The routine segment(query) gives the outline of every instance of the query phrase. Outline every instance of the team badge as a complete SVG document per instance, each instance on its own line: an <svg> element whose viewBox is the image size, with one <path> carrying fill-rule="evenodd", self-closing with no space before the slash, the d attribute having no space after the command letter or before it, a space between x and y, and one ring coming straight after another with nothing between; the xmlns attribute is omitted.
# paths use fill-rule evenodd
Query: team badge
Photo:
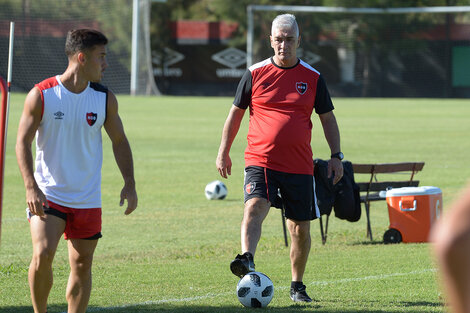
<svg viewBox="0 0 470 313"><path fill-rule="evenodd" d="M245 185L245 190L247 194L250 194L254 192L256 184L254 182L250 182Z"/></svg>
<svg viewBox="0 0 470 313"><path fill-rule="evenodd" d="M301 82L296 82L296 89L300 95L303 95L307 90L307 83Z"/></svg>
<svg viewBox="0 0 470 313"><path fill-rule="evenodd" d="M89 112L90 113L86 113L86 117L87 123L91 126L93 126L95 123L97 119L97 113Z"/></svg>

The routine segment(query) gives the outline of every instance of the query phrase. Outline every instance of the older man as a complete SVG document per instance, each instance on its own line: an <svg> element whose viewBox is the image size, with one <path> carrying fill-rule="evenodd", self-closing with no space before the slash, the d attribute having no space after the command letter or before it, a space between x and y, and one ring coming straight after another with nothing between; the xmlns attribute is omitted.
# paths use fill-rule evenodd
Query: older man
<svg viewBox="0 0 470 313"><path fill-rule="evenodd" d="M230 268L235 275L240 277L255 269L253 258L261 235L262 223L279 191L285 206L285 214L292 243L290 253L292 278L290 294L291 299L296 302L311 302L312 300L307 294L303 279L311 244L310 233L310 221L320 216L315 197L313 173L313 155L310 143L312 126L311 117L313 110L318 114L331 152L328 170L330 176L334 173L334 184L341 179L343 172L339 130L333 111L333 106L324 80L318 71L297 57L296 51L300 43L299 31L295 16L288 14L278 15L273 21L270 40L275 55L250 67L245 73L238 86L234 102L224 126L216 166L221 176L225 178L231 174L232 163L229 154L230 148L236 136L246 109L250 109L250 119L248 135L248 145L245 152L245 181L244 185L245 205L244 214L241 226L241 244L242 254L237 256L231 263Z"/></svg>

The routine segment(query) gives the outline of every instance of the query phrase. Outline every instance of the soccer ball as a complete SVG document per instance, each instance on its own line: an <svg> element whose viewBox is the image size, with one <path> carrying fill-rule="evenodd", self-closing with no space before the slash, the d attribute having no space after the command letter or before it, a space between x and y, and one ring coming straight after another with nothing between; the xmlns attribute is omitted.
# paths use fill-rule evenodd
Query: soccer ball
<svg viewBox="0 0 470 313"><path fill-rule="evenodd" d="M220 200L225 198L228 192L227 188L224 183L218 180L210 182L206 185L205 190L205 195L208 200L212 200L216 199Z"/></svg>
<svg viewBox="0 0 470 313"><path fill-rule="evenodd" d="M254 307L256 308L265 307L269 304L272 299L274 292L274 287L272 282L269 277L264 274L260 272L250 272L240 279L237 285L237 295L240 302L242 304L246 307Z"/></svg>

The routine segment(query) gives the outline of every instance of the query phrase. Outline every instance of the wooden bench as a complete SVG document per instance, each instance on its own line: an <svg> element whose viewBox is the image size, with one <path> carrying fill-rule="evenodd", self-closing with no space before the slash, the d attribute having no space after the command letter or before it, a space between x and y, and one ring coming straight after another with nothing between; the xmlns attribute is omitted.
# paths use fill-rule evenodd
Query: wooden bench
<svg viewBox="0 0 470 313"><path fill-rule="evenodd" d="M392 188L411 187L415 187L419 185L419 181L414 179L416 173L422 170L425 164L424 162L403 162L401 163L389 163L367 164L353 163L353 170L356 183L359 187L361 196L361 203L364 203L367 221L367 235L372 241L373 239L370 220L370 202L375 201L386 200L384 193L382 192ZM388 174L392 174L405 175L406 178L398 180L396 179L392 180L380 179L382 178L386 178ZM361 180L358 178L363 178L365 176L366 180ZM392 175L395 177L398 175Z"/></svg>
<svg viewBox="0 0 470 313"><path fill-rule="evenodd" d="M389 189L393 188L410 187L418 187L419 181L414 179L416 173L422 170L425 164L424 162L402 162L400 163L376 163L372 164L352 163L355 181L359 188L360 194L360 202L364 203L367 221L367 236L373 241L370 219L370 202L377 201L386 200L384 192ZM324 229L322 217L319 218L322 243L325 244L327 239L329 215L327 215L326 224ZM284 210L282 200L275 206L281 209L282 224L283 228L285 245L288 246L285 221L284 216ZM388 174L392 174L387 177L393 176L394 180L386 179ZM395 178L404 175L406 179L399 179Z"/></svg>

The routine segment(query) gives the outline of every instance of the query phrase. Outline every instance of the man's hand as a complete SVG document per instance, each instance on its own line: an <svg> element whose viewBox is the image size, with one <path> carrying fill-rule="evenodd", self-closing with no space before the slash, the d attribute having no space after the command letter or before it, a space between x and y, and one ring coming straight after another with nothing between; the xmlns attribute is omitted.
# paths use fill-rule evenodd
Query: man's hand
<svg viewBox="0 0 470 313"><path fill-rule="evenodd" d="M45 196L42 191L38 188L37 187L35 188L27 188L26 191L26 201L31 214L39 216L44 216L44 212L43 207L44 206L48 208L49 207Z"/></svg>
<svg viewBox="0 0 470 313"><path fill-rule="evenodd" d="M334 172L333 184L335 184L339 182L343 175L343 166L341 161L337 158L331 158L328 163L328 178L330 178L331 177L333 172Z"/></svg>
<svg viewBox="0 0 470 313"><path fill-rule="evenodd" d="M231 171L232 163L230 156L229 157L230 148L236 135L238 131L243 117L246 109L242 109L232 104L232 107L226 120L224 126L222 134L221 142L219 147L218 154L216 161L216 167L220 175L224 178L228 178L228 175L231 175Z"/></svg>
<svg viewBox="0 0 470 313"><path fill-rule="evenodd" d="M138 200L137 194L135 188L136 187L130 187L126 185L122 189L120 197L120 206L123 206L124 204L125 199L127 199L127 207L125 213L125 215L129 215L131 213L137 208Z"/></svg>
<svg viewBox="0 0 470 313"><path fill-rule="evenodd" d="M226 155L219 154L217 157L216 161L216 165L217 169L218 170L220 175L225 178L228 178L228 175L231 175L231 170L232 164L230 156L228 154Z"/></svg>

